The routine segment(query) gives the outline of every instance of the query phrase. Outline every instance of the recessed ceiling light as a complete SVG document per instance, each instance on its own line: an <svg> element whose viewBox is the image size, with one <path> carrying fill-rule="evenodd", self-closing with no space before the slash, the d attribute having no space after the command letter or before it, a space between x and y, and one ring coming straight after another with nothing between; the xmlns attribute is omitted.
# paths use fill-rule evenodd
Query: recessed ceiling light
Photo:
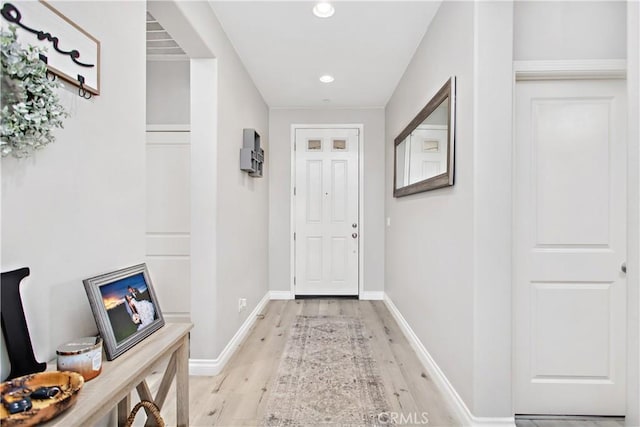
<svg viewBox="0 0 640 427"><path fill-rule="evenodd" d="M330 83L334 81L335 80L333 76L327 74L320 77L319 80L324 83Z"/></svg>
<svg viewBox="0 0 640 427"><path fill-rule="evenodd" d="M329 103L330 101L330 99L326 98L322 100L324 103Z"/></svg>
<svg viewBox="0 0 640 427"><path fill-rule="evenodd" d="M314 6L313 11L314 15L321 18L326 18L330 17L335 13L335 9L334 8L330 3L326 2L319 2Z"/></svg>

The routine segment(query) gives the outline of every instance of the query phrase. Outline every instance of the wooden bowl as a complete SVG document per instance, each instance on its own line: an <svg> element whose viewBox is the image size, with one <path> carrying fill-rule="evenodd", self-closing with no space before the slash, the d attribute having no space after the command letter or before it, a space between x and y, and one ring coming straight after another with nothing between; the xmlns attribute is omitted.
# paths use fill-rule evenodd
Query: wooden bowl
<svg viewBox="0 0 640 427"><path fill-rule="evenodd" d="M0 392L3 398L11 396L27 396L37 389L44 386L49 387L56 386L60 387L60 392L52 398L42 400L32 399L32 408L28 411L12 414L8 412L4 405L0 405L0 425L5 426L35 426L55 417L73 405L77 398L77 394L84 384L84 378L76 372L58 371L52 371L28 375L5 382L0 385Z"/></svg>

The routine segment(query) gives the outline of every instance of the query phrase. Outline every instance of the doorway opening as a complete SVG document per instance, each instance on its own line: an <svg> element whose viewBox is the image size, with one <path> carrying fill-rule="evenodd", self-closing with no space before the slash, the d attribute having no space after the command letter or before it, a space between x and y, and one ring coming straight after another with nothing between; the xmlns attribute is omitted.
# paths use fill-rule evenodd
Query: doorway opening
<svg viewBox="0 0 640 427"><path fill-rule="evenodd" d="M189 321L191 308L190 282L191 258L191 198L190 69L190 59L182 48L156 18L147 11L147 91L146 168L147 190L146 235L146 261L153 274L157 291L161 298L165 317L174 321Z"/></svg>

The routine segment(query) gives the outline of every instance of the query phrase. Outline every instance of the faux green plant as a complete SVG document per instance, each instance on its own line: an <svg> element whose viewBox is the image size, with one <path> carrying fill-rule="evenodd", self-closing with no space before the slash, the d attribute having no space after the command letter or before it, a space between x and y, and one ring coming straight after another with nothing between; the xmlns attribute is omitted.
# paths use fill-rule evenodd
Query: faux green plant
<svg viewBox="0 0 640 427"><path fill-rule="evenodd" d="M1 83L0 100L1 110L0 133L0 151L3 157L10 155L17 158L26 157L55 140L52 129L63 127L63 118L68 116L55 90L62 86L58 81L52 81L47 76L47 66L39 57L43 50L34 46L22 47L17 41L16 28L12 26L7 30L0 30L1 58Z"/></svg>

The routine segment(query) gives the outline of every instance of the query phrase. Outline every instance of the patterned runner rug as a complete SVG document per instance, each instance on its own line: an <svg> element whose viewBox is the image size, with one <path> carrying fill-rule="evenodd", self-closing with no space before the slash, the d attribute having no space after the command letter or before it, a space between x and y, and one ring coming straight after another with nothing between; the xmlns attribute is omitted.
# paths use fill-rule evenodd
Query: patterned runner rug
<svg viewBox="0 0 640 427"><path fill-rule="evenodd" d="M359 319L341 316L298 316L293 326L276 376L272 387L263 425L268 426L310 426L314 425L369 426L387 425L379 420L378 415L387 412L390 408L368 340L363 333L364 327Z"/></svg>

